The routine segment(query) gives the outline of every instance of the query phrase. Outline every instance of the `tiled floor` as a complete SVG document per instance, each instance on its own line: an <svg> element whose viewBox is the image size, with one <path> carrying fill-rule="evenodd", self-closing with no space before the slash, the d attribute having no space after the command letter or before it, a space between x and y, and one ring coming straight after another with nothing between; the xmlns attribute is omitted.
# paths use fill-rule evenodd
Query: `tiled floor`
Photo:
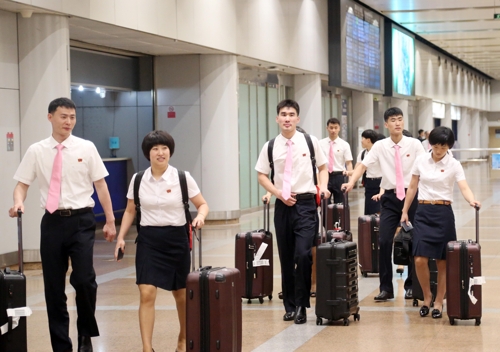
<svg viewBox="0 0 500 352"><path fill-rule="evenodd" d="M330 351L334 350L371 351L499 351L500 336L497 332L500 314L500 239L498 235L500 226L500 180L491 179L487 163L472 163L465 166L468 181L476 196L484 205L480 213L480 230L482 249L482 270L487 282L483 287L483 318L480 326L474 326L474 321L458 321L457 325L451 327L446 316L439 320L419 317L418 308L412 306L412 300L403 300L403 277L394 275L396 299L383 303L375 303L373 298L378 292L378 276L374 275L359 279L361 320L344 327L341 322L327 326L316 326L314 309L308 309L308 324L298 325L281 320L284 310L277 294L280 290L280 273L278 257L275 249L274 299L260 304L256 301L250 305L243 303L243 351ZM134 243L135 234L129 233L125 259L119 263L112 261L114 245L101 240L97 241L95 248L95 266L99 282L97 309L97 315L101 336L93 339L94 352L121 351L142 351L138 322L138 307L139 293L135 284ZM203 264L217 266L234 266L234 235L239 232L262 227L262 212L242 216L238 225L208 225L203 232ZM41 270L27 271L28 287L28 303L34 314L28 318L28 340L30 352L51 351L50 346L44 300ZM174 351L178 332L177 318L173 299L170 293L162 291L158 294L154 342L156 352ZM454 208L459 240L474 237L474 213L456 189ZM362 191L355 190L350 194L351 224L355 242L357 239L357 218L363 210ZM72 320L71 337L76 342L75 320L76 316L73 289L68 285L68 304Z"/></svg>

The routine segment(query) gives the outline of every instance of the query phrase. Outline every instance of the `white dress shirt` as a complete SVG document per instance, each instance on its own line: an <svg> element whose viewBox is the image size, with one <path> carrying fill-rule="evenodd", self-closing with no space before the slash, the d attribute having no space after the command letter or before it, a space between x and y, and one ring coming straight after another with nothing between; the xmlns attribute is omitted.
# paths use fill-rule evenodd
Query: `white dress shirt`
<svg viewBox="0 0 500 352"><path fill-rule="evenodd" d="M374 164L369 168L367 168L366 173L366 177L369 178L380 178L383 176L382 175L379 164ZM357 163L361 163L362 161L361 157L364 150L365 152L366 150L364 157L365 159L368 155L369 151L365 149L364 149L358 154L357 159Z"/></svg>
<svg viewBox="0 0 500 352"><path fill-rule="evenodd" d="M455 182L465 180L465 176L463 168L460 162L454 158L450 154L446 154L440 161L436 162L432 159L432 152L419 156L415 161L411 173L419 176L418 195L418 200L446 200L453 201L453 190Z"/></svg>
<svg viewBox="0 0 500 352"><path fill-rule="evenodd" d="M376 164L380 167L382 178L380 187L386 190L396 189L395 153L395 144L390 137L379 141L373 145L369 153L361 163L366 166L368 170ZM420 155L425 154L425 151L420 141L414 138L403 136L398 144L400 147L400 154L402 161L402 165L405 188L408 188L411 178L411 169L416 158Z"/></svg>
<svg viewBox="0 0 500 352"><path fill-rule="evenodd" d="M185 225L186 221L184 206L182 202L182 195L178 173L177 169L170 164L167 169L161 177L157 180L152 176L151 167L145 170L139 189L139 196L141 207L141 226L181 226ZM201 192L193 178L188 171L185 172L188 191L188 198L193 198ZM134 196L133 190L135 178L137 174L134 174L130 183L127 195L127 198L133 200Z"/></svg>
<svg viewBox="0 0 500 352"><path fill-rule="evenodd" d="M353 160L351 149L349 144L338 136L334 141L333 149L334 151L334 160L333 171L345 171L346 169L345 163ZM328 169L329 165L330 143L331 139L327 137L320 140L319 144L323 152L326 157L327 165Z"/></svg>
<svg viewBox="0 0 500 352"><path fill-rule="evenodd" d="M108 173L100 156L95 146L92 142L70 135L62 144L62 169L61 192L58 209L78 209L88 207L92 207L96 204L91 197L94 192L93 183L107 176ZM37 178L41 195L40 200L41 207L45 209L54 160L57 153L56 147L59 143L52 136L46 139L31 145L22 160L14 176L15 180L30 185Z"/></svg>
<svg viewBox="0 0 500 352"><path fill-rule="evenodd" d="M316 187L314 183L314 179L311 161L310 152L304 135L297 131L291 139L292 143L293 158L292 169L291 192L296 194L307 193L317 193ZM274 183L277 189L282 189L283 183L283 177L287 152L287 139L280 134L275 139L273 150L274 172ZM271 170L268 157L268 146L269 142L266 142L261 151L254 170L267 175ZM321 150L318 141L316 137L310 135L314 150L316 161L316 165L319 167L327 163L325 156Z"/></svg>

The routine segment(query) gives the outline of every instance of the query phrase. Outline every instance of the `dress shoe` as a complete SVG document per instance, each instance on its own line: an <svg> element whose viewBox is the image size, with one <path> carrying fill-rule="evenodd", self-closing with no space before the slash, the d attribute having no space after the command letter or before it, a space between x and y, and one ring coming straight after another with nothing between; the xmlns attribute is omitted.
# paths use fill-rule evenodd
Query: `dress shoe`
<svg viewBox="0 0 500 352"><path fill-rule="evenodd" d="M296 312L294 322L296 324L303 324L307 322L307 318L306 309L307 308L299 306L296 308Z"/></svg>
<svg viewBox="0 0 500 352"><path fill-rule="evenodd" d="M283 315L283 320L286 321L290 321L294 320L296 315L295 311L291 312L286 312L284 316Z"/></svg>
<svg viewBox="0 0 500 352"><path fill-rule="evenodd" d="M87 336L78 336L78 352L93 352L93 349L91 341L91 337Z"/></svg>
<svg viewBox="0 0 500 352"><path fill-rule="evenodd" d="M404 298L407 299L413 299L412 290L413 289L407 289L405 293L405 294Z"/></svg>
<svg viewBox="0 0 500 352"><path fill-rule="evenodd" d="M427 316L429 313L429 307L424 305L420 309L420 316L423 317Z"/></svg>
<svg viewBox="0 0 500 352"><path fill-rule="evenodd" d="M394 294L392 292L382 291L378 294L380 295L375 296L374 299L376 301L387 301L388 299L392 299L394 298Z"/></svg>
<svg viewBox="0 0 500 352"><path fill-rule="evenodd" d="M432 312L432 317L433 319L437 319L442 318L442 311L441 311L438 309L433 309Z"/></svg>

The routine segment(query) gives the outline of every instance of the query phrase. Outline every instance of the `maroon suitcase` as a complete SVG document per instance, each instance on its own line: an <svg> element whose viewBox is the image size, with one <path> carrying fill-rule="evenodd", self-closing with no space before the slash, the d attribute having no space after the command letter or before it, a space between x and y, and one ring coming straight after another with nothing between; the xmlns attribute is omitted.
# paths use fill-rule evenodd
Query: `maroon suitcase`
<svg viewBox="0 0 500 352"><path fill-rule="evenodd" d="M350 220L350 209L348 201L348 192L343 192L344 199L343 203L331 204L328 205L326 213L326 230L333 230L339 228L347 231L351 231Z"/></svg>
<svg viewBox="0 0 500 352"><path fill-rule="evenodd" d="M272 234L269 230L269 203L264 203L264 229L243 233L237 234L235 240L235 266L240 272L242 276L241 285L241 289L242 297L247 299L250 304L252 298L258 298L260 303L263 303L266 296L272 299L273 283L273 245Z"/></svg>
<svg viewBox="0 0 500 352"><path fill-rule="evenodd" d="M448 243L447 248L446 275L446 288L447 312L451 326L455 324L455 319L467 320L471 319L475 319L475 325L480 325L482 314L482 295L481 284L484 280L481 276L481 248L479 244L479 220L478 215L479 209L476 208L476 241L470 240L452 241ZM474 297L469 297L470 293Z"/></svg>
<svg viewBox="0 0 500 352"><path fill-rule="evenodd" d="M374 215L363 215L358 218L358 246L359 264L362 275L366 278L368 273L379 273L379 229L380 217L376 214Z"/></svg>

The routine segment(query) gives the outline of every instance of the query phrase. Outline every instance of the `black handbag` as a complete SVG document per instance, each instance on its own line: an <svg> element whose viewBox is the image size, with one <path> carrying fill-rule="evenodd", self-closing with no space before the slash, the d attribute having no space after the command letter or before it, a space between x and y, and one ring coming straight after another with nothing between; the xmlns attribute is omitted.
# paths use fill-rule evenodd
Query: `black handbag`
<svg viewBox="0 0 500 352"><path fill-rule="evenodd" d="M394 264L401 265L409 265L412 252L412 231L406 231L401 227L399 231L395 236L393 246L393 260Z"/></svg>

